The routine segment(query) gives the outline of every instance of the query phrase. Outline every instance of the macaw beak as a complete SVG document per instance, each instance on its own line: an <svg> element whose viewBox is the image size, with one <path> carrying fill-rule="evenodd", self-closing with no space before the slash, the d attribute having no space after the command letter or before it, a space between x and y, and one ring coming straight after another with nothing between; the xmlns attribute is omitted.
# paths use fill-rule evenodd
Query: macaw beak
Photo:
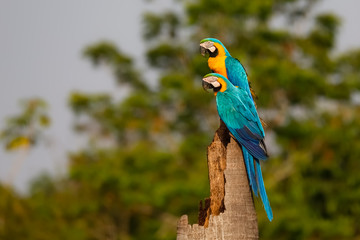
<svg viewBox="0 0 360 240"><path fill-rule="evenodd" d="M214 88L212 84L208 83L209 82L202 81L202 86L205 91L210 90L208 89L213 89Z"/></svg>
<svg viewBox="0 0 360 240"><path fill-rule="evenodd" d="M207 90L212 89L216 92L221 88L221 84L217 81L217 77L213 76L207 76L209 77L205 77L202 79L202 81L203 79L202 84L203 89L207 91Z"/></svg>
<svg viewBox="0 0 360 240"><path fill-rule="evenodd" d="M213 42L209 41L205 41L207 42L200 43L200 52L202 56L206 56L206 53L212 53L216 51L216 47L215 47Z"/></svg>

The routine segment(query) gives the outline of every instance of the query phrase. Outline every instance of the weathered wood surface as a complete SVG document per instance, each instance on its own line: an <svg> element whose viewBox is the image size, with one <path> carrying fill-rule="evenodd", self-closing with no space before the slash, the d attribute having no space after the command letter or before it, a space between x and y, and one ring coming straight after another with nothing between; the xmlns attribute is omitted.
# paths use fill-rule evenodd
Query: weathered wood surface
<svg viewBox="0 0 360 240"><path fill-rule="evenodd" d="M178 222L177 235L177 240L219 240L258 239L258 231L257 218L254 206L251 192L243 159L241 149L236 141L230 136L228 131L222 122L220 127L216 132L213 141L208 148L208 160L210 187L210 199L206 200L208 207L204 209L200 209L199 218L199 224L189 225L187 215L183 215Z"/></svg>

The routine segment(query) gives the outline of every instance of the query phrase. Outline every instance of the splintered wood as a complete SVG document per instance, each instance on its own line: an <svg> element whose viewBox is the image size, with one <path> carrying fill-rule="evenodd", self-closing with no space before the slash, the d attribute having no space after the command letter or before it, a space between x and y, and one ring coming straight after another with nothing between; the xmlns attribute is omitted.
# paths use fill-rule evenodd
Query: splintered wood
<svg viewBox="0 0 360 240"><path fill-rule="evenodd" d="M210 199L205 200L205 207L200 206L199 219L199 224L189 225L187 215L183 215L178 222L177 233L177 240L223 240L258 239L258 230L257 219L250 188L244 163L241 149L237 142L230 136L225 124L221 123L220 127L216 132L213 141L208 148L208 160L210 187Z"/></svg>

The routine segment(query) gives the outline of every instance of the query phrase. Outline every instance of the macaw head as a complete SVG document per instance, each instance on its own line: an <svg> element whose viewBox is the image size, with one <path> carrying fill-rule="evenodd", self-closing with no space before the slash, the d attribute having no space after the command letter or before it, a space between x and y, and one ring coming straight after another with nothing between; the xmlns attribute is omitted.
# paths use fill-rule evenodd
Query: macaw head
<svg viewBox="0 0 360 240"><path fill-rule="evenodd" d="M209 54L210 57L225 56L231 56L230 54L222 43L218 39L212 38L206 38L200 41L200 51L203 56L206 56L206 54Z"/></svg>
<svg viewBox="0 0 360 240"><path fill-rule="evenodd" d="M202 80L202 85L205 90L212 89L215 95L216 96L218 92L223 92L227 90L228 88L232 86L230 82L229 82L227 78L220 74L214 73L210 73L206 75L205 75Z"/></svg>

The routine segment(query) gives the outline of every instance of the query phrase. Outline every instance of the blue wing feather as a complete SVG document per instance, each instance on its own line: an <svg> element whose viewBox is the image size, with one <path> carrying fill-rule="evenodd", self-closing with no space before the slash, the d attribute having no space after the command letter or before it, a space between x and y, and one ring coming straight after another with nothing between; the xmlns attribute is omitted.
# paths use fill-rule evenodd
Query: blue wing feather
<svg viewBox="0 0 360 240"><path fill-rule="evenodd" d="M242 129L236 129L229 127L228 128L229 130L234 136L240 144L246 148L251 155L258 159L262 160L266 160L268 156L266 151L261 145L259 140L253 139L248 135L246 135L246 131L244 131L242 127Z"/></svg>
<svg viewBox="0 0 360 240"><path fill-rule="evenodd" d="M250 89L247 77L247 74L245 69L239 60L230 56L227 56L225 60L225 64L227 76L229 81L235 86L237 86L243 89L247 92L251 99L252 100L253 100Z"/></svg>
<svg viewBox="0 0 360 240"><path fill-rule="evenodd" d="M267 159L267 153L265 148L263 144L263 141L265 134L261 124L253 102L247 96L246 92L244 90L235 88L235 90L229 94L229 93L222 94L217 97L218 112L221 118L225 123L232 134L233 134L240 144L242 144L255 158L263 160Z"/></svg>

